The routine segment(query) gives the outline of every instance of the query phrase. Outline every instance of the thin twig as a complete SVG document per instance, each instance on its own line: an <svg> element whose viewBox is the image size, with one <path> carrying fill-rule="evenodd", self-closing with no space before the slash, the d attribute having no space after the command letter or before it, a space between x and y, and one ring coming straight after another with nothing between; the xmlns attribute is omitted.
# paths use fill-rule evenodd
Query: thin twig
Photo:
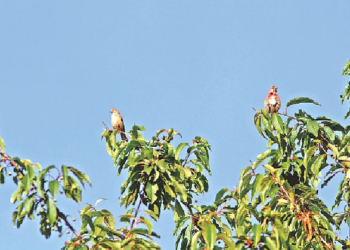
<svg viewBox="0 0 350 250"><path fill-rule="evenodd" d="M57 208L58 216L60 218L63 220L64 220L65 223L68 228L79 238L80 238L80 235L74 228L67 219L65 214L63 213ZM61 216L62 215L64 216Z"/></svg>

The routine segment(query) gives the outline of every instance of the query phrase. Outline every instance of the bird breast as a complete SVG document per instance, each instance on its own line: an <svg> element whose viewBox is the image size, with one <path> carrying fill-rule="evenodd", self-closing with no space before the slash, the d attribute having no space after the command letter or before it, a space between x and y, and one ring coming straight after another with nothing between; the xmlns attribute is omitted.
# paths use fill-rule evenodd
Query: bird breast
<svg viewBox="0 0 350 250"><path fill-rule="evenodd" d="M269 104L271 105L275 105L277 102L276 98L273 96L272 95L269 99Z"/></svg>
<svg viewBox="0 0 350 250"><path fill-rule="evenodd" d="M119 116L115 114L114 113L111 117L111 122L113 126L114 129L121 129L120 126L122 124L120 116Z"/></svg>

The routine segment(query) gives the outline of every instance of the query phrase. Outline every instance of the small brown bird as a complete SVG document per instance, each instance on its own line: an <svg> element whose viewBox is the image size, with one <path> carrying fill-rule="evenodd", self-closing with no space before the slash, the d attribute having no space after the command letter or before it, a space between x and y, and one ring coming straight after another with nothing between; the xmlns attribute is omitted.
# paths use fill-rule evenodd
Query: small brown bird
<svg viewBox="0 0 350 250"><path fill-rule="evenodd" d="M264 102L264 104L266 108L269 113L277 113L279 110L281 105L281 101L277 93L277 88L274 86L272 86L269 91L269 93L266 98Z"/></svg>
<svg viewBox="0 0 350 250"><path fill-rule="evenodd" d="M128 140L125 134L125 128L124 124L123 119L119 112L116 108L112 108L112 110L110 112L112 113L111 118L111 122L114 130L117 130L121 135L122 140Z"/></svg>

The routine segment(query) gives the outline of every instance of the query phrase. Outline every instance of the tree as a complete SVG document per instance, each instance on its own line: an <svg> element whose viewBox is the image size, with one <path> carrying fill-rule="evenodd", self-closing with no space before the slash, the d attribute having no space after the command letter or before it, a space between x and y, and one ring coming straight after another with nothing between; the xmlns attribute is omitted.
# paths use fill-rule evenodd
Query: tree
<svg viewBox="0 0 350 250"><path fill-rule="evenodd" d="M152 140L146 140L142 135L144 127L135 125L128 134L130 140L116 141L116 131L105 130L102 135L106 141L107 150L119 174L123 171L127 171L128 175L121 188L121 204L127 210L119 219L126 227L117 228L113 214L106 210L98 210L96 205L104 199L96 201L95 205L89 205L80 210L81 227L79 231L73 227L67 215L56 206L55 197L59 192L68 198L80 203L82 194L81 186L91 184L87 175L73 167L63 165L60 169L54 166L44 168L27 160L22 160L5 153L5 144L0 137L1 164L0 169L0 183L11 177L18 188L12 195L11 202L18 204L13 214L13 222L19 229L25 218L34 219L35 215L40 217L40 232L48 239L53 231L62 234L64 226L69 228L75 235L62 249L161 249L152 239L160 236L153 231L152 222L159 219L163 210L169 209L174 212L176 243L175 249L346 249L350 247L350 239L337 236L343 221L350 228L350 125L345 126L325 116L313 117L302 109L295 114L279 113L270 114L264 109L255 112L254 121L258 132L267 142L268 150L257 156L257 160L242 170L238 187L234 190L223 188L217 194L214 202L209 205L197 205L193 198L195 194L205 194L209 189L207 174L211 174L209 159L210 145L206 140L198 136L190 143L183 142L176 146L172 145L173 136L182 136L173 129L157 131ZM318 197L318 191L329 183L337 175L343 176L334 203L330 208ZM286 107L302 103L320 104L307 97L298 97L287 102ZM350 98L350 81L340 99L342 103ZM350 61L344 66L343 75L350 75ZM345 116L346 120L350 115L350 109ZM324 172L324 179L320 178Z"/></svg>

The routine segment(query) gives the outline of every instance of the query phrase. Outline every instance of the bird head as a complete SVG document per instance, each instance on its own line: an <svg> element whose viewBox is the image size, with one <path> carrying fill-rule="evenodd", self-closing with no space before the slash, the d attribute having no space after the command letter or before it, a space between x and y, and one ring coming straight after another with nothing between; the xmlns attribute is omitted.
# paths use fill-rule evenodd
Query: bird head
<svg viewBox="0 0 350 250"><path fill-rule="evenodd" d="M277 93L277 88L278 87L272 86L269 91L269 93Z"/></svg>
<svg viewBox="0 0 350 250"><path fill-rule="evenodd" d="M119 113L119 111L117 109L113 107L110 112L113 113Z"/></svg>

